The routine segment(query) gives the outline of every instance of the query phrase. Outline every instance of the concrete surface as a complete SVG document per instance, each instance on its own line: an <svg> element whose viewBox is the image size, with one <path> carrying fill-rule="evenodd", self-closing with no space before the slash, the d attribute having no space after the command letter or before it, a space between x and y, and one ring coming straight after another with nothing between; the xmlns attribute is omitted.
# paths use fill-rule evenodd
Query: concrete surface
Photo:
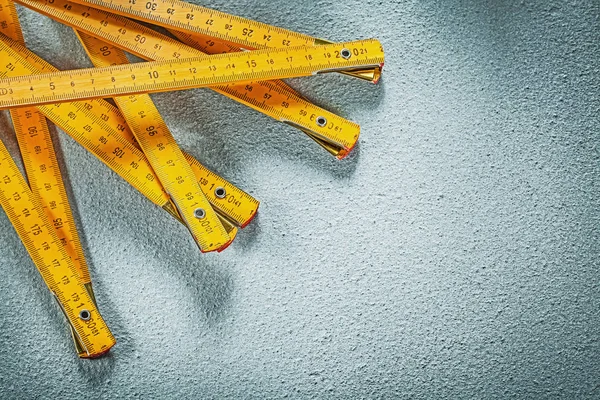
<svg viewBox="0 0 600 400"><path fill-rule="evenodd" d="M300 133L206 90L156 95L154 99L183 147L263 201L259 217L224 254L199 255L186 231L62 133L57 133L101 309L119 342L110 356L93 362L76 359L65 323L3 212L0 216L0 397L4 399L47 398L409 398L600 398L600 212L599 208L600 8L598 1L547 1L515 2L324 0L306 2L205 0L204 5L337 41L378 36L387 51L385 77L378 87L338 75L291 81L309 98L362 124L361 145L349 160L337 162ZM28 46L62 69L90 66L70 29L20 8ZM1 113L2 137L15 149L7 135L8 117Z"/></svg>

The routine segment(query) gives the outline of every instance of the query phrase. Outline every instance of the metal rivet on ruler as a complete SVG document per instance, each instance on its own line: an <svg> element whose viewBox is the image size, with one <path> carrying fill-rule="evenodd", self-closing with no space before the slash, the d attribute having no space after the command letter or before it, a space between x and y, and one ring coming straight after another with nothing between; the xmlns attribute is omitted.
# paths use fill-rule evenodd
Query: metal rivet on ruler
<svg viewBox="0 0 600 400"><path fill-rule="evenodd" d="M327 125L327 121L328 122L326 118L322 116L321 116L316 119L317 126L318 125L320 127L324 127Z"/></svg>
<svg viewBox="0 0 600 400"><path fill-rule="evenodd" d="M220 199L224 199L225 198L227 193L226 192L225 188L221 187L217 187L215 190L215 196Z"/></svg>
<svg viewBox="0 0 600 400"><path fill-rule="evenodd" d="M200 208L199 208L194 211L194 216L198 219L203 219L206 217L206 213L204 209Z"/></svg>
<svg viewBox="0 0 600 400"><path fill-rule="evenodd" d="M84 309L80 311L79 314L80 319L84 321L89 321L91 318L91 314L89 310L85 309Z"/></svg>
<svg viewBox="0 0 600 400"><path fill-rule="evenodd" d="M340 53L342 58L349 60L351 58L352 54L350 50L345 48L343 49L342 49Z"/></svg>

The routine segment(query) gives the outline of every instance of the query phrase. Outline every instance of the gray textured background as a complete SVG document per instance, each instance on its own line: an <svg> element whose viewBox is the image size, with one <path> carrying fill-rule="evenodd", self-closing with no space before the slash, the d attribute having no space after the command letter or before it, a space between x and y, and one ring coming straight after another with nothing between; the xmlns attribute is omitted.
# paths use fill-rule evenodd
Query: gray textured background
<svg viewBox="0 0 600 400"><path fill-rule="evenodd" d="M76 358L65 323L4 214L0 213L0 385L3 398L159 398L252 397L559 398L600 398L600 211L599 206L600 4L597 0L515 2L327 0L305 2L205 0L204 5L337 41L378 37L388 53L384 79L380 87L334 75L291 81L310 99L363 125L360 146L349 160L337 162L300 133L207 90L155 95L154 99L183 147L262 201L259 217L224 254L200 255L185 230L62 133L57 133L101 309L119 342L108 358L86 362ZM62 69L90 66L70 29L20 8L27 42L33 50ZM2 137L16 150L7 136L7 113L1 113Z"/></svg>

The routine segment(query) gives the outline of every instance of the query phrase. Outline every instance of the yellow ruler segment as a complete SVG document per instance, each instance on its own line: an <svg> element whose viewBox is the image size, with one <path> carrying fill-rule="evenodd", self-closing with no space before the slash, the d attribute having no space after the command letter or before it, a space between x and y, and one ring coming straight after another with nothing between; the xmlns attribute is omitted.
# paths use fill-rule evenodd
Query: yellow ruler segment
<svg viewBox="0 0 600 400"><path fill-rule="evenodd" d="M184 155L195 175L201 188L211 203L216 212L225 219L235 225L244 228L253 220L257 213L260 204L259 201L206 168L190 155L184 152Z"/></svg>
<svg viewBox="0 0 600 400"><path fill-rule="evenodd" d="M223 219L226 219L235 226L244 228L252 221L257 214L260 202L249 194L240 189L222 177L207 168L191 155L183 151L184 155L204 193L215 210L222 218L222 222L230 236L234 235L233 228L228 228ZM97 100L104 111L104 115L110 118L106 123L116 128L122 137L137 148L141 150L122 113L110 104L102 100ZM161 206L177 219L183 223L175 207L169 202ZM225 188L226 194L223 199L223 192L218 188ZM107 46L112 49L112 45Z"/></svg>
<svg viewBox="0 0 600 400"><path fill-rule="evenodd" d="M134 137L118 109L103 100L92 100L85 102L77 102L38 107L48 118L101 160L151 201L166 210L175 217L179 219L178 213L163 189L145 156L139 149ZM216 174L207 169L191 156L186 156L202 188L215 187L225 187L229 195L226 203L210 193L206 194L216 210L239 226L246 226L255 215L259 205L258 201ZM12 57L4 59L11 67L7 68L0 63L0 76L13 76L17 69L17 75L38 73L46 71L56 71L56 69L27 49L7 38L0 36L0 41L8 43L15 52ZM124 157L115 157L114 152L120 153L123 150ZM134 154L138 159L132 158Z"/></svg>
<svg viewBox="0 0 600 400"><path fill-rule="evenodd" d="M88 101L46 105L38 108L44 115L115 171L157 205L163 206L170 201L156 177L144 154L121 135L119 130L109 125L111 108L98 101ZM1 77L35 74L57 70L53 67L24 47L8 38L1 36L0 40L2 48L10 49L9 53L4 53L0 57L9 67L0 70ZM106 115L103 111L110 111Z"/></svg>
<svg viewBox="0 0 600 400"><path fill-rule="evenodd" d="M84 284L91 284L90 275L74 220L59 166L46 120L44 116L34 108L11 109L11 114L27 176L31 189L40 199L48 217L56 229L57 235L63 244L76 267ZM0 0L0 31L14 40L24 44L22 32L14 4L11 0Z"/></svg>
<svg viewBox="0 0 600 400"><path fill-rule="evenodd" d="M24 39L18 18L17 12L13 2L8 0L2 0L0 3L0 32L10 37L17 42L24 43Z"/></svg>
<svg viewBox="0 0 600 400"><path fill-rule="evenodd" d="M154 203L164 208L177 217L177 213L149 165L144 154L137 148L137 144L124 119L117 109L103 100L94 100L89 102L53 105L39 107L50 119L96 155L103 161L107 159L113 162L108 165ZM247 225L256 213L258 206L258 201L207 169L192 157L187 156L188 162L192 164L198 180L204 188L207 184L227 188L229 193L237 200L231 203L226 203L214 198L220 212L241 226ZM8 59L22 73L35 73L53 68L26 49L21 48L21 56ZM112 154L117 147L125 151L132 149L140 157L139 161L116 157ZM0 69L0 74L5 76L9 71ZM143 182L136 186L131 182ZM11 42L16 50L16 43ZM97 143L105 145L100 147ZM111 147L111 143L116 147Z"/></svg>
<svg viewBox="0 0 600 400"><path fill-rule="evenodd" d="M177 207L180 215L194 237L202 251L215 251L221 249L230 242L230 238L212 207L202 191L191 168L163 119L148 95L136 95L125 97L115 97L114 99L136 137L138 143L146 155L165 189ZM106 43L81 33L79 37L94 65L98 67L129 64L125 54L120 50L115 49L109 50Z"/></svg>
<svg viewBox="0 0 600 400"><path fill-rule="evenodd" d="M24 109L11 109L11 116L31 191L40 201L48 218L56 229L56 233L61 243L65 248L85 287L95 304L95 299L90 274L69 202L47 123L45 117L34 107ZM12 0L0 0L0 31L23 45L24 41L15 6ZM80 357L88 357L83 344L79 341L77 333L71 328L71 332L77 352Z"/></svg>
<svg viewBox="0 0 600 400"><path fill-rule="evenodd" d="M230 236L233 234L225 223L224 218L235 226L244 228L253 220L257 213L259 208L260 202L249 194L240 189L217 174L209 170L191 155L183 151L183 155L191 168L198 184L213 208L221 218L222 222Z"/></svg>
<svg viewBox="0 0 600 400"><path fill-rule="evenodd" d="M259 202L249 195L204 167L190 155L183 152L182 155L186 160L195 176L198 184L216 211L223 216L239 226L244 227L252 220L258 210ZM144 124L154 128L149 130L145 129L138 134L151 134L152 138L160 142L162 136L171 136L171 134L148 94L128 97L118 97L114 99L123 112L130 127L134 129L140 129L140 125ZM114 45L106 43L89 35L76 31L94 65L100 67L114 65L129 64L124 52ZM150 124L154 120L157 124ZM170 141L174 139L164 139Z"/></svg>
<svg viewBox="0 0 600 400"><path fill-rule="evenodd" d="M32 191L39 196L45 211L61 242L67 251L79 273L84 284L91 284L91 279L72 214L66 191L54 150L47 124L44 116L35 109L18 108L10 110L28 180Z"/></svg>
<svg viewBox="0 0 600 400"><path fill-rule="evenodd" d="M249 85L237 85L224 88L219 92L233 99L251 99L255 101L243 101L246 105L282 121L303 131L313 140L339 159L345 158L357 144L360 134L360 126L319 107L310 102L281 80L253 82ZM243 51L239 47L204 36L197 34L189 34L173 30L169 32L182 42L191 47L210 55ZM264 110L279 110L280 114L275 113L269 114ZM326 120L325 124L317 123L317 119Z"/></svg>
<svg viewBox="0 0 600 400"><path fill-rule="evenodd" d="M121 66L75 70L8 78L0 80L0 109L8 108L89 99L207 87L212 85L308 76L320 73L354 69L383 64L384 60L383 49L379 41L372 39L324 46L260 50L249 52L224 54L180 60L132 64ZM15 52L4 42L0 48L0 58L11 58Z"/></svg>
<svg viewBox="0 0 600 400"><path fill-rule="evenodd" d="M107 352L115 343L115 339L106 325L88 292L84 286L75 267L47 217L38 198L32 193L5 146L0 142L0 203L39 271L49 289L53 293L82 346L86 357L97 357ZM43 349L32 349L38 351Z"/></svg>
<svg viewBox="0 0 600 400"><path fill-rule="evenodd" d="M311 46L331 44L332 42L251 20L181 1L173 0L74 0L74 2L100 9L110 11L120 15L185 32L190 32L217 38L250 50L254 49ZM379 67L365 69L355 74L357 77L375 81L379 79L381 70ZM44 0L49 2L53 0Z"/></svg>
<svg viewBox="0 0 600 400"><path fill-rule="evenodd" d="M181 41L208 54L214 54L234 52L239 51L252 50L251 46L247 46L241 47L237 44L224 41L211 36L205 35L197 32L179 31L173 28L168 28L171 34L175 36ZM343 74L351 76L378 84L382 74L382 68L378 67L361 71L340 72ZM326 41L321 39L317 39L317 45L332 44L335 42Z"/></svg>
<svg viewBox="0 0 600 400"><path fill-rule="evenodd" d="M203 52L214 55L216 48L222 49L216 53L238 51L239 47L225 45L212 39L207 39L208 45L194 36L178 33L178 37L184 41L188 46L126 18L103 11L62 0L53 0L52 3L33 0L20 0L21 3L39 12L88 34L101 39L148 60L160 61L164 60L188 58L201 56ZM250 84L221 86L213 87L213 90L244 104L277 120L285 122L300 129L339 158L345 157L356 144L361 130L358 125L316 106L304 99L291 88L282 82L255 82Z"/></svg>
<svg viewBox="0 0 600 400"><path fill-rule="evenodd" d="M141 144L161 182L175 202L178 219L188 227L195 239L198 235L198 227L188 223L182 215L186 207L188 215L194 215L198 208L195 204L190 204L193 194L210 197L209 203L215 203L219 206L214 211L229 238L215 250L222 251L232 243L238 232L234 224L247 225L255 215L258 208L258 202L253 198L202 166L196 159L180 151L158 111L148 95L139 95L125 98L120 97L114 99L123 112L128 125L136 132L137 142L132 138L132 143ZM92 37L76 32L94 64L98 66L126 64L128 60L122 51ZM204 195L203 184L206 175L210 176L213 183L217 182L222 189L215 194ZM233 204L223 201L226 197L220 198L225 186L229 186L231 193L244 198L244 202ZM241 207L250 207L243 215L234 209ZM185 174L187 179L182 179ZM175 179L176 185L172 184Z"/></svg>

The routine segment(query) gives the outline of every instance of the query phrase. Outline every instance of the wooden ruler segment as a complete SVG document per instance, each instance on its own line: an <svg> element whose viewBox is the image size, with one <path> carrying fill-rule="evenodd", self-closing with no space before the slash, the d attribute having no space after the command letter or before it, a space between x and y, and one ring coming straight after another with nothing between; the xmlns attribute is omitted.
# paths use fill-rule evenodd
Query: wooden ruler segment
<svg viewBox="0 0 600 400"><path fill-rule="evenodd" d="M114 99L160 180L163 186L177 207L180 215L199 245L202 251L213 251L221 249L230 242L229 236L220 222L217 215L202 191L196 179L192 170L163 119L148 95L136 95L125 97L115 97ZM106 43L81 33L79 37L93 64L98 67L130 64L122 50L114 49L110 50Z"/></svg>
<svg viewBox="0 0 600 400"><path fill-rule="evenodd" d="M11 114L18 141L21 154L29 183L33 192L38 195L46 213L60 240L75 265L84 284L91 284L91 279L68 199L45 117L34 108L24 109L11 109Z"/></svg>
<svg viewBox="0 0 600 400"><path fill-rule="evenodd" d="M211 36L205 35L197 32L181 31L172 28L168 28L169 32L183 42L208 54L217 54L249 50L246 45L244 48L237 44L224 41ZM371 82L376 83L380 80L382 72L380 67L373 69L369 69L362 71L341 72L341 73ZM329 44L333 44L334 42L317 39L318 45Z"/></svg>
<svg viewBox="0 0 600 400"><path fill-rule="evenodd" d="M104 100L92 100L81 105L76 109L62 105L52 109L54 112L52 121L76 139L80 137L89 137L94 134L103 133L97 140L110 140L114 137L120 136L134 146L139 147L121 112ZM221 216L239 227L246 227L255 216L260 203L254 198L220 176L210 171L189 154L185 154L187 160L195 174L196 178L215 210ZM0 32L22 44L22 34L13 1L9 0L0 0ZM176 218L180 219L175 208L165 194L160 184L152 185L146 184L140 191L153 202L165 209ZM41 71L52 67L29 51L21 56ZM79 121L85 120L86 124L78 124L87 129L93 126L94 132L85 131L77 132L72 116L76 114ZM127 166L123 165L120 170L114 171L131 183L133 179L122 176L129 173ZM215 188L225 188L227 193L224 199L214 194ZM95 147L92 152L102 160L108 157L102 153L102 148ZM154 176L154 171L146 170L146 177L153 182L159 182ZM4 69L13 67L9 62L6 66L0 65L0 75ZM233 229L228 226L228 233L233 236ZM114 162L124 164L121 159L113 159ZM95 141L92 137L91 142Z"/></svg>
<svg viewBox="0 0 600 400"><path fill-rule="evenodd" d="M48 126L45 117L35 108L11 109L11 116L29 185L32 192L40 201L48 218L54 227L58 238L65 249L78 273L82 283L93 301L96 303L90 274L70 205ZM24 40L14 3L10 0L0 0L0 31L23 45ZM75 330L71 328L71 333L78 355L83 358L89 357Z"/></svg>
<svg viewBox="0 0 600 400"><path fill-rule="evenodd" d="M24 43L24 39L21 28L16 9L13 2L8 0L2 0L0 3L0 32L10 37L17 42Z"/></svg>
<svg viewBox="0 0 600 400"><path fill-rule="evenodd" d="M250 107L273 117L276 113L268 114L269 111L278 109L282 116L276 117L282 122L301 130L326 150L341 160L349 155L358 142L360 134L360 126L313 104L281 80L268 81L252 82L246 85L232 85L214 90L235 100L242 99L243 103ZM242 51L240 47L197 34L189 34L173 30L169 32L186 45L210 55ZM317 124L318 117L327 120L326 124ZM255 101L245 101L250 98Z"/></svg>
<svg viewBox="0 0 600 400"><path fill-rule="evenodd" d="M56 228L57 235L66 248L68 253L76 267L84 284L89 284L91 290L91 279L68 199L66 190L46 120L44 116L35 108L11 109L11 115L17 136L20 150L31 189L40 199L48 217ZM14 40L24 45L22 32L14 4L11 0L0 0L0 31Z"/></svg>
<svg viewBox="0 0 600 400"><path fill-rule="evenodd" d="M87 290L84 286L75 267L50 222L38 198L32 193L5 146L0 140L0 203L47 285L56 298L70 325L76 334L86 356L97 357L107 352L115 343L115 339L103 320ZM43 349L32 349L39 351Z"/></svg>
<svg viewBox="0 0 600 400"><path fill-rule="evenodd" d="M253 220L257 213L260 203L250 195L206 168L190 155L184 152L185 157L193 171L201 188L211 203L217 213L232 224L244 228Z"/></svg>
<svg viewBox="0 0 600 400"><path fill-rule="evenodd" d="M225 45L213 39L207 39L208 44L196 36L177 33L179 37L190 47L126 18L96 9L62 0L43 1L29 0L21 0L22 4L63 23L148 60L160 61L202 56L203 52L207 53L240 51L239 47ZM345 157L356 144L360 133L360 126L310 103L283 82L254 82L241 85L216 86L213 90L244 104L277 120L285 122L302 130L339 158Z"/></svg>
<svg viewBox="0 0 600 400"><path fill-rule="evenodd" d="M108 103L93 100L91 101L45 105L37 108L47 117L105 163L153 202L162 207L170 201L156 177L144 154L120 134L121 130L109 124L111 118L117 118L114 114L115 108L107 107ZM9 49L8 53L3 53L0 57L10 67L0 70L0 77L19 76L34 74L57 70L26 48L6 37L0 37L1 47ZM120 129L127 130L126 124Z"/></svg>
<svg viewBox="0 0 600 400"><path fill-rule="evenodd" d="M243 228L247 226L254 218L257 214L260 202L249 194L217 174L207 168L191 155L184 151L182 152L195 175L196 179L202 190L216 212L222 217L228 220L235 226ZM105 111L105 115L110 117L107 124L116 128L123 138L137 148L141 150L123 115L120 111L107 102L100 100L102 106ZM183 223L176 209L170 201L161 207L165 209L178 220ZM222 191L218 191L217 188L225 188L226 192L225 198L222 197ZM232 229L227 229L229 234L232 235ZM119 49L109 44L109 48ZM125 126L125 130L120 128Z"/></svg>
<svg viewBox="0 0 600 400"><path fill-rule="evenodd" d="M179 218L175 208L166 194L146 158L139 148L122 114L113 106L103 100L91 100L84 102L76 102L42 106L38 108L53 122L101 160L151 201L166 210L175 217ZM206 193L214 208L221 214L233 221L239 226L246 226L255 215L259 204L257 200L206 168L191 156L186 156L191 165L202 188L215 187L225 187L230 195L227 202L223 202L210 193ZM57 70L27 49L5 37L0 40L6 42L14 51L11 57L5 59L10 66L19 69L19 74L47 72ZM0 65L0 76L10 76L15 73ZM123 154L123 157L117 157L114 153Z"/></svg>
<svg viewBox="0 0 600 400"><path fill-rule="evenodd" d="M207 87L212 85L307 76L323 73L344 70L363 69L368 66L381 65L384 61L383 49L379 41L373 39L346 43L319 46L261 50L249 52L224 54L187 59L183 60L143 63L57 72L8 78L0 80L0 109L33 105L39 105L77 100L111 97ZM3 42L0 48L0 57L11 58L15 52L9 45Z"/></svg>
<svg viewBox="0 0 600 400"><path fill-rule="evenodd" d="M112 12L124 16L183 32L189 32L216 38L227 43L249 50L268 48L310 46L333 44L331 42L263 23L243 18L182 1L172 0L73 0L77 3ZM381 74L381 68L376 67L349 73L359 78L377 81Z"/></svg>
<svg viewBox="0 0 600 400"><path fill-rule="evenodd" d="M243 228L249 224L258 210L259 202L254 198L216 174L210 171L192 156L184 152L183 154L195 176L197 182L217 213L226 218L236 225ZM145 95L115 98L118 105L125 115L125 120L130 128L139 127L141 122L156 121L157 123L148 126L156 128L141 132L153 133L153 138L159 137L163 131L170 135L169 130L149 96ZM94 65L98 67L125 64L129 62L121 49L84 33L76 31ZM136 143L132 136L131 141Z"/></svg>

